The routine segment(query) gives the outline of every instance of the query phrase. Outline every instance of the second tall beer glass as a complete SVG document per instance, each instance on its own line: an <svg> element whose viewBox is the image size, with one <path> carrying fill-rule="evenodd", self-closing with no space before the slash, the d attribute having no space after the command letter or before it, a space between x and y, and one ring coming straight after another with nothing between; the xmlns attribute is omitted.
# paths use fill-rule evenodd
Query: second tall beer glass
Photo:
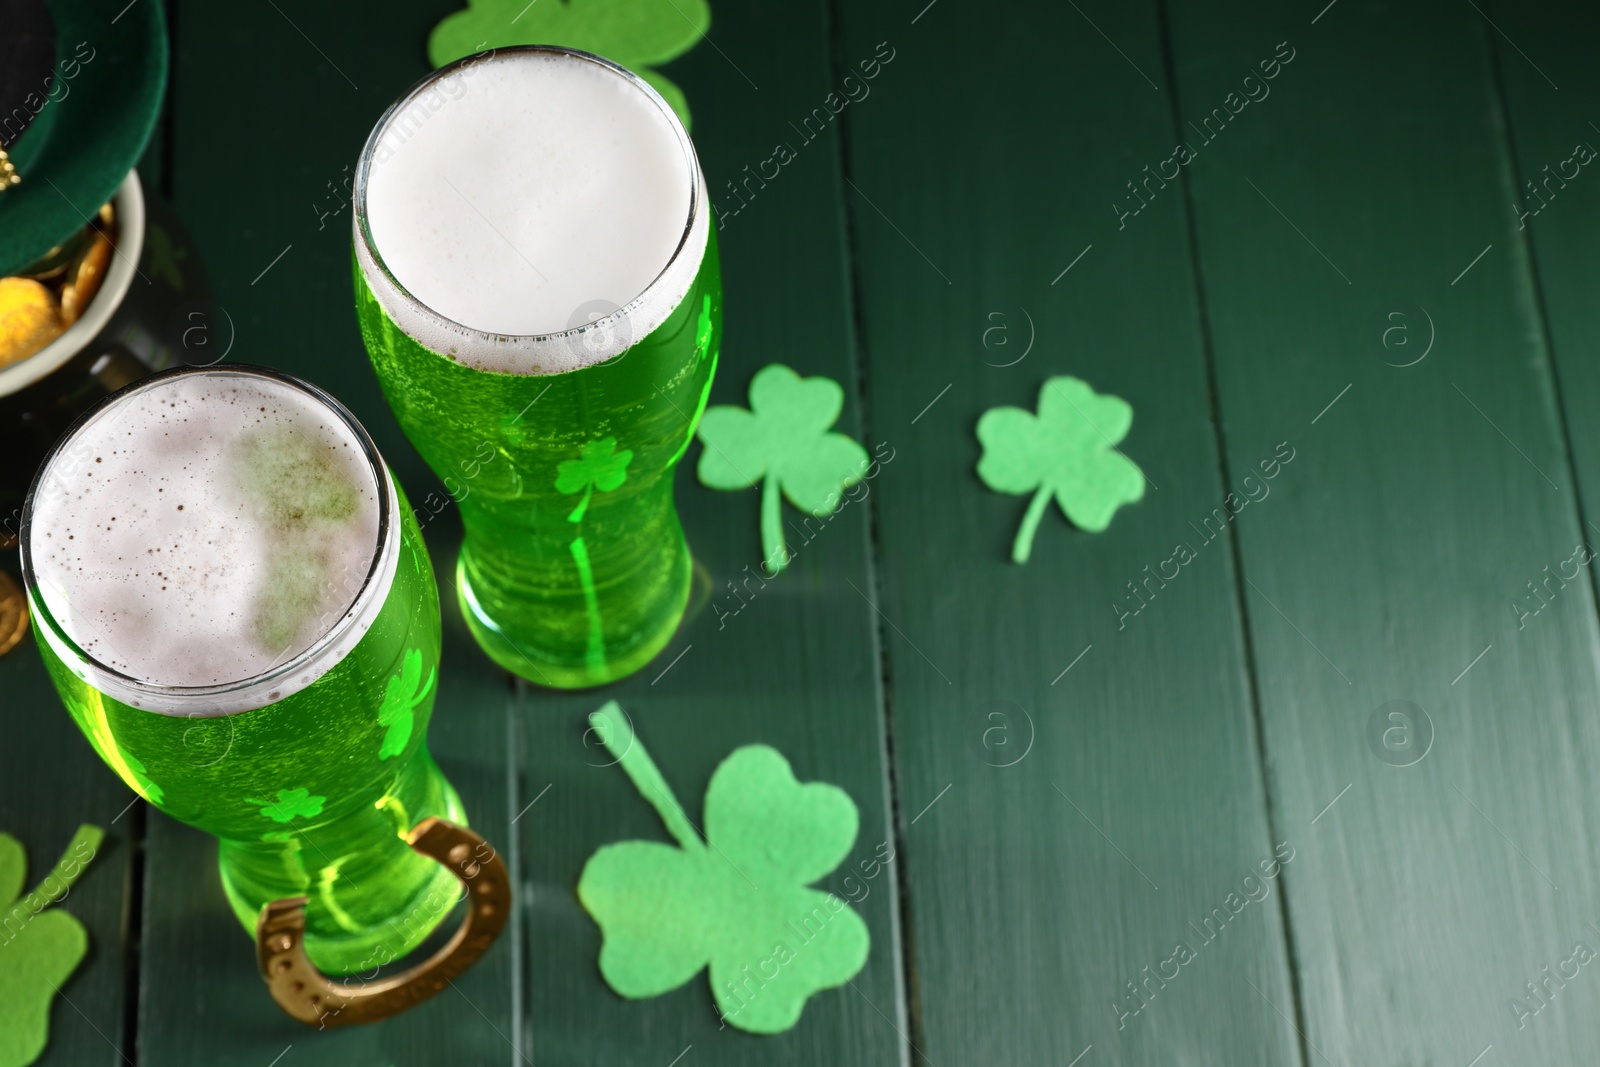
<svg viewBox="0 0 1600 1067"><path fill-rule="evenodd" d="M367 141L358 168L355 195L355 283L362 334L383 389L405 432L459 504L466 531L455 584L467 622L487 654L509 669L540 684L572 688L602 684L637 671L668 643L687 604L692 562L672 501L672 471L690 442L710 389L721 333L722 291L707 191L691 141L671 109L637 76L599 57L563 49L527 46L471 58L438 70L389 109Z"/></svg>

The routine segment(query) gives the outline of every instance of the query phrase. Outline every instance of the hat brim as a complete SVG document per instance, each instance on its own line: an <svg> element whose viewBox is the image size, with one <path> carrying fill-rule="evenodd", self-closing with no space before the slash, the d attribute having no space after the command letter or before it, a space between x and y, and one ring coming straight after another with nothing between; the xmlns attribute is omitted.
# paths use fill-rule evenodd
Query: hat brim
<svg viewBox="0 0 1600 1067"><path fill-rule="evenodd" d="M49 0L55 24L57 58L51 83L24 104L38 114L8 153L23 181L0 194L0 277L17 272L83 227L103 203L110 199L144 151L161 110L167 76L168 44L160 0L86 0Z"/></svg>

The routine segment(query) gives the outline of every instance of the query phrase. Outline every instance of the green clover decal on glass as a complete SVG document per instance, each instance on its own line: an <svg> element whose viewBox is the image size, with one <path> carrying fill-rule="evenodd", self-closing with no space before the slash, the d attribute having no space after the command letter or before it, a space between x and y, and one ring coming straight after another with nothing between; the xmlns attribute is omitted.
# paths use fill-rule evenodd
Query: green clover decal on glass
<svg viewBox="0 0 1600 1067"><path fill-rule="evenodd" d="M1040 391L1037 415L1012 406L991 408L978 420L977 436L984 449L976 470L983 482L996 492L1033 495L1016 536L1011 557L1019 564L1028 561L1037 528L1052 497L1070 522L1091 533L1105 530L1118 507L1142 498L1145 480L1139 467L1115 448L1131 427L1133 408L1118 397L1099 394L1078 378L1061 376L1047 379Z"/></svg>
<svg viewBox="0 0 1600 1067"><path fill-rule="evenodd" d="M416 649L408 649L405 654L401 671L389 679L378 717L379 724L387 728L379 753L380 762L403 752L412 734L416 708L423 703L433 689L436 671L430 668L426 682L422 678L422 652Z"/></svg>
<svg viewBox="0 0 1600 1067"><path fill-rule="evenodd" d="M674 83L654 70L689 50L703 38L711 25L711 13L706 0L538 0L468 0L466 9L446 17L432 30L428 45L429 60L436 68L467 56L502 47L529 44L552 44L596 53L626 67L650 84L679 116L687 129L691 115L684 94Z"/></svg>
<svg viewBox="0 0 1600 1067"><path fill-rule="evenodd" d="M698 466L699 481L713 489L738 490L762 481L761 529L763 558L768 571L776 575L790 560L782 531L779 492L794 506L816 517L826 517L838 509L844 489L861 480L869 466L867 452L856 440L830 429L841 413L844 395L839 383L822 376L802 378L786 365L771 364L754 375L749 388L750 410L732 406L713 406L705 412L698 432L704 447Z"/></svg>
<svg viewBox="0 0 1600 1067"><path fill-rule="evenodd" d="M595 488L607 493L616 489L626 482L626 470L633 457L632 450L616 451L616 439L611 437L585 442L581 448L581 459L560 462L558 466L558 475L554 484L557 491L568 495L583 492L582 498L566 519L576 524L582 520Z"/></svg>
<svg viewBox="0 0 1600 1067"><path fill-rule="evenodd" d="M18 839L0 832L0 1067L24 1067L38 1059L47 1043L52 997L73 973L87 952L88 940L84 926L68 912L50 907L61 899L95 855L104 835L98 827L81 825L59 861L33 892L19 898L26 879L26 856Z"/></svg>
<svg viewBox="0 0 1600 1067"><path fill-rule="evenodd" d="M313 817L321 814L326 797L310 794L306 788L278 789L275 800L246 798L246 803L260 805L259 814L281 824L286 824L298 817Z"/></svg>
<svg viewBox="0 0 1600 1067"><path fill-rule="evenodd" d="M715 770L705 796L703 841L615 701L589 716L593 728L643 796L655 808L677 845L636 840L603 846L587 861L578 886L579 899L600 927L604 939L598 962L604 979L618 994L634 1000L675 990L708 966L713 997L725 1022L752 1033L777 1033L795 1025L809 996L852 979L864 965L871 941L864 921L839 896L807 887L832 871L849 855L858 831L858 811L848 795L830 783L798 783L786 758L770 747L754 744L736 749Z"/></svg>
<svg viewBox="0 0 1600 1067"><path fill-rule="evenodd" d="M581 500L566 518L570 523L581 523L594 490L612 492L626 482L627 468L633 457L632 450L617 451L614 436L586 442L580 447L581 459L560 462L554 486L562 494L584 493ZM580 534L568 545L584 593L589 625L586 661L596 668L604 661L603 627L585 539Z"/></svg>

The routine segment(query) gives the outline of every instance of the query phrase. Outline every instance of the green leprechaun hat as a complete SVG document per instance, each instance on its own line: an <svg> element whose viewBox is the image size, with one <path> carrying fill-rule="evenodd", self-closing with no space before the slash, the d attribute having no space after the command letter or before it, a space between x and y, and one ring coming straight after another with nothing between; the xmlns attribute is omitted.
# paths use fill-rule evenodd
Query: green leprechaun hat
<svg viewBox="0 0 1600 1067"><path fill-rule="evenodd" d="M0 278L16 273L82 229L121 184L144 151L158 117L166 82L168 50L161 0L0 0L0 183Z"/></svg>

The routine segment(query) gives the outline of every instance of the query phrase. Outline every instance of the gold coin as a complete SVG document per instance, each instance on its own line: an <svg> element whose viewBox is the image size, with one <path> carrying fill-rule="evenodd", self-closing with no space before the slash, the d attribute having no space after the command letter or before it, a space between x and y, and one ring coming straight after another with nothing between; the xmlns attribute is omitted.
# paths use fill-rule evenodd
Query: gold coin
<svg viewBox="0 0 1600 1067"><path fill-rule="evenodd" d="M0 279L0 368L32 355L54 340L65 328L61 321L55 297L46 286L29 278L8 277Z"/></svg>
<svg viewBox="0 0 1600 1067"><path fill-rule="evenodd" d="M11 576L0 571L0 655L7 653L19 643L27 632L29 617L25 596L22 590Z"/></svg>
<svg viewBox="0 0 1600 1067"><path fill-rule="evenodd" d="M46 283L58 282L67 275L87 246L93 226L85 226L62 243L51 249L41 257L16 273Z"/></svg>
<svg viewBox="0 0 1600 1067"><path fill-rule="evenodd" d="M106 235L96 230L82 257L69 273L69 279L61 291L60 316L63 325L69 326L78 319L100 286L112 253L112 243Z"/></svg>

